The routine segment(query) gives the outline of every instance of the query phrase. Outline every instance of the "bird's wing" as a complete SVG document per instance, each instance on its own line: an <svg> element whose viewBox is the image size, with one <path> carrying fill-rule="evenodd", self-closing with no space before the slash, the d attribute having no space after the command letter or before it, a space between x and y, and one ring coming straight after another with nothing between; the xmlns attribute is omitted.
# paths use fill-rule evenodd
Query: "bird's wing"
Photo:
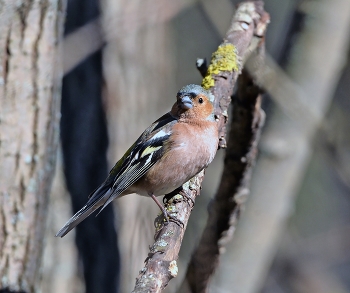
<svg viewBox="0 0 350 293"><path fill-rule="evenodd" d="M113 181L112 187L113 191L108 198L101 209L100 212L112 201L138 180L160 159L164 152L164 144L169 139L173 125L176 123L177 119L168 113L167 113L156 121L148 128L143 133L131 148L126 153L123 157L115 166L111 171L109 176L106 181Z"/></svg>
<svg viewBox="0 0 350 293"><path fill-rule="evenodd" d="M107 178L97 189L92 192L86 205L74 215L56 235L62 237L97 209L102 206L100 212L114 199L122 193L145 174L159 159L163 154L164 150L163 146L170 136L172 127L178 120L169 113L167 113L160 118L144 131L134 144L128 150L120 160L115 165L110 172Z"/></svg>
<svg viewBox="0 0 350 293"><path fill-rule="evenodd" d="M176 122L178 120L169 113L167 113L161 117L146 129L140 136L136 141L127 151L123 156L115 165L111 170L108 177L102 185L110 187L115 184L118 178L123 174L129 170L129 168L133 166L137 163L141 163L145 158L139 155L147 148L149 148L148 151L152 151L152 147L156 148L160 146L160 143L164 143L169 136L171 132L172 127ZM89 198L96 196L97 189L90 194Z"/></svg>

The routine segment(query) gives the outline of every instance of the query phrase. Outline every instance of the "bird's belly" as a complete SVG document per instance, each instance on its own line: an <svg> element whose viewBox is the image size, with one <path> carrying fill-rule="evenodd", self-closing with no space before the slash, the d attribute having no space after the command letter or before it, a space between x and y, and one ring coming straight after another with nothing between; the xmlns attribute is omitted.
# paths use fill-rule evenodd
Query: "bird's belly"
<svg viewBox="0 0 350 293"><path fill-rule="evenodd" d="M156 164L133 186L136 188L135 192L141 195L145 195L146 196L152 193L156 196L164 195L169 193L173 191L195 175L200 171L196 172L189 172L185 173L180 169L184 166L177 164L173 165L166 168L164 168L163 164ZM152 175L156 172L157 176Z"/></svg>
<svg viewBox="0 0 350 293"><path fill-rule="evenodd" d="M133 191L141 195L148 195L152 193L156 196L167 194L179 187L197 174L211 162L215 155L217 147L217 142L214 141L211 148L206 147L204 148L194 145L190 147L185 145L171 150L144 175L133 187L137 188Z"/></svg>

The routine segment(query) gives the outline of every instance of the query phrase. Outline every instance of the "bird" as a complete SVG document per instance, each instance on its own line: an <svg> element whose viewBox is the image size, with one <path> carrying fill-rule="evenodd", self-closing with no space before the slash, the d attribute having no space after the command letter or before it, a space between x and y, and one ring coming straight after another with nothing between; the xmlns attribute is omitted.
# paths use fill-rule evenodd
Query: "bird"
<svg viewBox="0 0 350 293"><path fill-rule="evenodd" d="M185 86L179 90L176 96L176 101L169 112L162 116L147 128L114 166L105 181L89 195L87 203L57 232L56 237L63 237L77 225L100 207L99 213L110 203L115 199L133 193L151 197L167 217L165 209L156 197L168 194L177 189L209 165L214 158L218 148L218 125L214 115L213 94L199 85L191 84Z"/></svg>

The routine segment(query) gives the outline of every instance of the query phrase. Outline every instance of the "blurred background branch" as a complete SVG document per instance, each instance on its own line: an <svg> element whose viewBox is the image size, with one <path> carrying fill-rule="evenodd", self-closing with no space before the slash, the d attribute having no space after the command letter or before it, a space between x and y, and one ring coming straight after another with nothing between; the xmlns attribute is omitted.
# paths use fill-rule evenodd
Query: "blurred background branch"
<svg viewBox="0 0 350 293"><path fill-rule="evenodd" d="M105 38L102 31L101 22L100 18L95 16L95 19L90 21L88 17L88 23L81 26L77 28L70 29L64 39L63 44L64 59L63 60L63 71L65 75L75 68L87 58L91 55L100 50L105 42ZM69 10L67 17L73 17L73 13Z"/></svg>
<svg viewBox="0 0 350 293"><path fill-rule="evenodd" d="M228 253L223 266L223 270L231 270L231 275L224 274L220 276L220 286L222 292L234 292L251 293L259 290L266 275L267 269L270 265L280 238L293 207L296 191L300 184L310 159L312 141L317 132L319 124L314 121L303 121L303 130L297 127L295 122L277 108L275 108L266 128L256 169L252 182L252 195L247 204L246 210L238 227L232 248ZM328 108L343 67L343 62L348 49L347 45L349 41L350 9L348 1L339 1L331 2L319 0L303 4L306 15L305 25L292 50L290 60L287 66L287 72L305 94L297 98L305 103L314 112L323 118ZM322 69L316 70L322 63Z"/></svg>

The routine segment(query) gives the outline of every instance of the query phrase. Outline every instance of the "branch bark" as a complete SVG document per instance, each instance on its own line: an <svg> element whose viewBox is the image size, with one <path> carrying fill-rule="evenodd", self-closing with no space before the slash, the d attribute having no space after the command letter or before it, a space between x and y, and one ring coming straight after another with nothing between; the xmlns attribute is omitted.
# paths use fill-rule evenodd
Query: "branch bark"
<svg viewBox="0 0 350 293"><path fill-rule="evenodd" d="M65 0L27 1L17 1L7 0L1 2L0 9L0 135L0 285L0 291L25 292L37 292L40 275L40 268L46 219L47 204L55 167L56 149L58 142L58 128L60 104L60 86L61 74L57 56L58 44L62 36L65 5Z"/></svg>
<svg viewBox="0 0 350 293"><path fill-rule="evenodd" d="M243 71L242 75L238 78L238 93L233 102L232 113L232 121L229 136L229 140L224 162L224 168L220 184L218 190L209 207L209 215L206 226L203 232L202 236L189 264L185 278L178 292L207 292L209 282L214 272L218 265L220 256L225 250L225 246L232 238L242 207L249 193L249 186L252 170L257 154L257 146L261 130L265 120L265 114L260 107L261 101L260 88L253 81L247 72Z"/></svg>
<svg viewBox="0 0 350 293"><path fill-rule="evenodd" d="M216 118L219 124L220 136L220 147L226 148L226 127L228 120L227 112L236 80L241 71L243 62L263 38L269 18L268 14L264 11L262 1L248 1L239 5L225 39L213 56L206 75L201 84L211 91L215 97L214 105ZM201 185L204 175L204 170L182 186L182 191L171 198L165 206L177 219L183 223L184 227L172 222L164 226L161 215L156 221L156 230L155 241L145 262L145 266L140 272L133 292L161 292L172 278L176 277L178 269L176 263L181 244L193 204L200 191ZM243 139L246 145L242 149L237 159L246 158L243 168L237 168L239 175L236 179L236 183L240 185L242 178L246 176L255 156L253 150L247 158L247 150L251 149L252 139L257 138L258 130L261 125L262 118L256 94L251 102L240 101L248 107L247 116L251 117L252 121L246 120L244 129L241 125L237 126L241 132L249 131L253 124L256 130L254 138ZM215 269L215 264L202 279L195 280L201 283L201 288L206 288L209 277ZM226 215L225 228L230 227L230 215ZM211 257L217 259L219 250L214 248ZM221 233L219 232L215 238L216 246ZM219 205L224 208L227 202ZM186 201L184 197L192 199ZM242 154L244 148L246 152Z"/></svg>

